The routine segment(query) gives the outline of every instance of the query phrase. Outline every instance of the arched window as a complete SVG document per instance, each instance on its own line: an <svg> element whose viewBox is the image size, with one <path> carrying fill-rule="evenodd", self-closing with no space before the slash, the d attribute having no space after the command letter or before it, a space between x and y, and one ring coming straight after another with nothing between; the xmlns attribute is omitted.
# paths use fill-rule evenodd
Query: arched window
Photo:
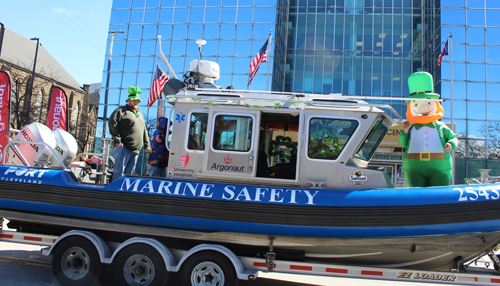
<svg viewBox="0 0 500 286"><path fill-rule="evenodd" d="M34 120L40 123L42 123L42 118L43 102L45 95L43 88L41 88L38 93L37 98L36 96L35 107L33 117Z"/></svg>
<svg viewBox="0 0 500 286"><path fill-rule="evenodd" d="M74 98L74 92L71 92L69 99L68 106L69 111L68 114L69 118L68 119L69 124L68 128L68 132L72 133L71 132L72 126L75 130L75 137L76 135L76 130L77 132L76 124L72 124L76 122L72 120L73 116L74 106L73 108Z"/></svg>
<svg viewBox="0 0 500 286"><path fill-rule="evenodd" d="M79 129L80 131L79 125L80 113L81 109L81 105L80 101L77 101L75 112L76 112L75 125L74 123L75 129L75 137L77 137L78 133Z"/></svg>

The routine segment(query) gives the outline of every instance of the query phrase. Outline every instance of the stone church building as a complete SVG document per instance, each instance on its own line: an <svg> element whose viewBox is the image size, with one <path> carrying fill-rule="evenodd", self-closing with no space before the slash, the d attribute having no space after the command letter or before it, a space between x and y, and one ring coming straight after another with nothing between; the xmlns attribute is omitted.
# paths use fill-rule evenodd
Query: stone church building
<svg viewBox="0 0 500 286"><path fill-rule="evenodd" d="M14 32L5 28L3 40L0 45L0 70L8 73L11 80L11 139L16 131L33 122L47 123L51 86L61 87L66 93L68 104L68 131L75 137L79 148L77 153L94 151L99 101L99 91L95 88L98 84L81 86L44 48L40 43L38 47L33 92L31 92L31 84L34 60L37 43Z"/></svg>

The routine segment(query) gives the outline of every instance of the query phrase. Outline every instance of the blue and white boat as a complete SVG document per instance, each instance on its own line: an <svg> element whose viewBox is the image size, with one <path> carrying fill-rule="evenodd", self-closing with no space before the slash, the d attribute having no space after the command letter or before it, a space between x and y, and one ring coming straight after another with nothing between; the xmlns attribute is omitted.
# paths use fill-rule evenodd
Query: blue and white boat
<svg viewBox="0 0 500 286"><path fill-rule="evenodd" d="M42 164L5 164L0 166L0 217L8 218L10 227L26 231L60 233L76 228L95 231L112 239L124 240L129 233L145 233L153 237L177 242L180 246L211 242L230 246L235 253L258 257L272 246L279 259L421 269L449 270L492 251L500 243L500 184L461 185L421 188L394 188L387 173L368 166L369 162L388 130L399 116L390 106L369 103L358 98L328 95L250 91L218 88L213 82L218 76L218 64L206 61L193 61L191 70L182 81L175 79L168 81L164 91L171 105L172 134L168 143L170 154L167 177L127 176L108 184L105 179L93 184L83 181L81 171L49 162ZM11 142L6 150L10 150L22 142Z"/></svg>

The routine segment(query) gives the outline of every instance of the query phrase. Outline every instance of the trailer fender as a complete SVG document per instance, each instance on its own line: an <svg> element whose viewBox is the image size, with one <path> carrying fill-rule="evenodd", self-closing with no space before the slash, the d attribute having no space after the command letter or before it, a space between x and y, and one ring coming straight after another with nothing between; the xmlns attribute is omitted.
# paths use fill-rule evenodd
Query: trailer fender
<svg viewBox="0 0 500 286"><path fill-rule="evenodd" d="M175 261L174 257L168 248L161 243L155 239L138 237L133 237L120 244L118 248L114 252L110 259L109 258L109 263L112 263L117 254L124 248L130 245L138 243L143 243L149 245L157 250L162 257L166 266L167 271L175 271Z"/></svg>
<svg viewBox="0 0 500 286"><path fill-rule="evenodd" d="M46 256L51 255L53 251L60 241L68 237L73 236L79 236L83 237L87 239L92 243L93 243L97 250L98 251L101 263L108 263L111 252L108 246L100 237L93 233L88 231L72 230L67 232L62 235L48 248L42 249L42 254Z"/></svg>
<svg viewBox="0 0 500 286"><path fill-rule="evenodd" d="M185 260L195 253L206 250L210 250L219 252L227 257L232 263L238 278L238 279L243 280L249 280L249 274L252 274L256 276L256 271L245 271L241 262L239 258L230 250L225 246L210 244L201 244L192 248L186 253L183 256L180 260L174 271L179 271L181 267Z"/></svg>

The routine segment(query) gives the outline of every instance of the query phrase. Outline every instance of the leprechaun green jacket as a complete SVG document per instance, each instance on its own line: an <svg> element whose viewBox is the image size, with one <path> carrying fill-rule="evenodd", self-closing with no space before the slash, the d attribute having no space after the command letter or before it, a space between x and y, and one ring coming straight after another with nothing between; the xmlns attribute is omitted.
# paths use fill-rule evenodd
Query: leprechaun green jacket
<svg viewBox="0 0 500 286"><path fill-rule="evenodd" d="M417 127L419 128L424 126L428 126L432 128L437 128L438 132L443 147L443 149L446 143L450 143L452 145L452 149L455 150L458 144L458 140L457 137L451 129L445 124L440 121L435 121L428 124L414 124L410 129L406 135L403 131L400 134L400 144L405 150L405 158L409 145L410 139L411 129Z"/></svg>
<svg viewBox="0 0 500 286"><path fill-rule="evenodd" d="M150 143L144 119L138 108L135 112L127 105L118 108L114 111L109 120L109 129L115 144L123 143L124 147L138 154L143 145L145 149L149 149Z"/></svg>

